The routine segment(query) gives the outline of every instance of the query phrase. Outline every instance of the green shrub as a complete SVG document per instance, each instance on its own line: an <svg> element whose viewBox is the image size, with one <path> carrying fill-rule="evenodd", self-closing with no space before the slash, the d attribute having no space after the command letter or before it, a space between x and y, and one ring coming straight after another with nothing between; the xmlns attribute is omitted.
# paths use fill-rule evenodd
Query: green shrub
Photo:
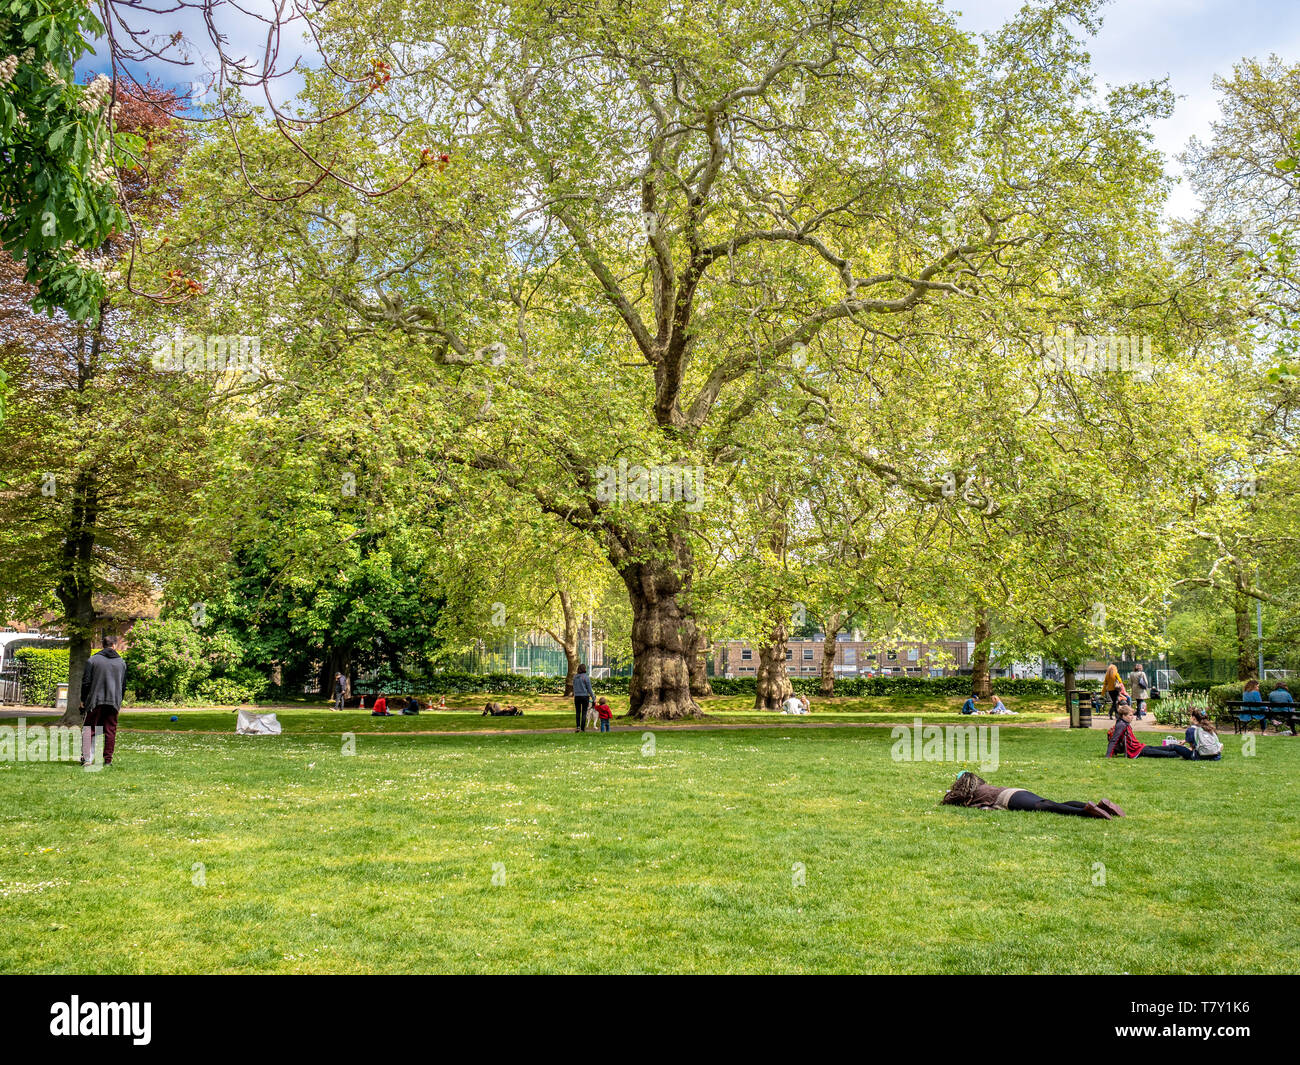
<svg viewBox="0 0 1300 1065"><path fill-rule="evenodd" d="M1213 713L1217 715L1227 712L1225 704L1230 701L1241 701L1244 688L1244 683L1238 682L1236 683L1216 685L1210 688L1208 692L1209 704Z"/></svg>
<svg viewBox="0 0 1300 1065"><path fill-rule="evenodd" d="M1152 700L1147 704L1157 723L1170 726L1185 727L1190 723L1190 714L1192 710L1210 710L1210 693L1203 688L1198 690L1172 693L1158 700Z"/></svg>
<svg viewBox="0 0 1300 1065"><path fill-rule="evenodd" d="M200 683L195 694L200 702L221 705L230 705L255 701L261 693L259 689L240 683L229 676L219 678L209 678ZM262 690L266 687L263 683Z"/></svg>
<svg viewBox="0 0 1300 1065"><path fill-rule="evenodd" d="M131 658L128 681L137 697L143 700L155 700L189 696L209 674L210 666L203 654L202 640L191 624L179 619L140 620L130 632Z"/></svg>
<svg viewBox="0 0 1300 1065"><path fill-rule="evenodd" d="M24 700L31 705L54 706L56 699L56 685L68 682L69 670L69 651L65 648L46 648L27 647L14 650L14 658L26 664L23 691Z"/></svg>

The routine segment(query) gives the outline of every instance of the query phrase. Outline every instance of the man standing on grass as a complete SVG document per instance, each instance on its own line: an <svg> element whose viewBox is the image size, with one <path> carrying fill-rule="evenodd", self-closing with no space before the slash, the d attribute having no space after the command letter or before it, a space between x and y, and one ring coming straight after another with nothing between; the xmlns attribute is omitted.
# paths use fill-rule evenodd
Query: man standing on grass
<svg viewBox="0 0 1300 1065"><path fill-rule="evenodd" d="M334 710L341 711L344 709L345 696L347 680L344 673L340 672L336 674L334 686Z"/></svg>
<svg viewBox="0 0 1300 1065"><path fill-rule="evenodd" d="M120 708L124 690L125 662L115 650L119 639L109 632L103 636L103 650L89 659L84 668L81 689L81 708L85 713L82 736L82 765L93 764L96 730L103 728L103 765L112 764Z"/></svg>

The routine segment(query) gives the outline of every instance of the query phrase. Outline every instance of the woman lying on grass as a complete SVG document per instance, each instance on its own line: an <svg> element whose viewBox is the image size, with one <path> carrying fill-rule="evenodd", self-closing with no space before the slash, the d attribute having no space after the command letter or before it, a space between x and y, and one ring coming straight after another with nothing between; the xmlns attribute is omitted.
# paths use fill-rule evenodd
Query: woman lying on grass
<svg viewBox="0 0 1300 1065"><path fill-rule="evenodd" d="M1106 754L1108 758L1120 753L1125 754L1128 758L1147 757L1178 758L1189 759L1193 758L1193 751L1189 748L1177 745L1159 747L1145 744L1137 740L1132 727L1134 712L1132 706L1121 703L1119 707L1119 719L1114 727L1108 731L1108 744Z"/></svg>
<svg viewBox="0 0 1300 1065"><path fill-rule="evenodd" d="M1025 789L991 785L973 773L966 771L959 775L942 800L943 804L989 809L1021 811L1040 811L1104 819L1126 816L1124 811L1108 799L1102 799L1099 803L1073 801L1058 803L1044 798Z"/></svg>

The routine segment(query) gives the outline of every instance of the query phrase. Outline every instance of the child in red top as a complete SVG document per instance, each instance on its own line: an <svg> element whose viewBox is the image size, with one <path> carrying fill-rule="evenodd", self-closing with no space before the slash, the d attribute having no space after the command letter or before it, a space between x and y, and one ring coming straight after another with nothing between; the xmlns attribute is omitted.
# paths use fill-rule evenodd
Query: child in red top
<svg viewBox="0 0 1300 1065"><path fill-rule="evenodd" d="M387 711L386 699L383 694L379 694L376 698L371 716L393 716Z"/></svg>
<svg viewBox="0 0 1300 1065"><path fill-rule="evenodd" d="M612 715L612 710L604 696L599 696L595 707L599 720L599 727L601 732L606 732L610 730Z"/></svg>

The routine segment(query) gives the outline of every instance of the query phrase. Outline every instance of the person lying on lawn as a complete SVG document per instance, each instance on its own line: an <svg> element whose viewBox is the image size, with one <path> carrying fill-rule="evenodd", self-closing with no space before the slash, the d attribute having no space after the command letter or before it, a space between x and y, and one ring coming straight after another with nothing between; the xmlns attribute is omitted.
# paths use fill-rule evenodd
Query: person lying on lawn
<svg viewBox="0 0 1300 1065"><path fill-rule="evenodd" d="M966 770L958 776L942 800L942 804L957 805L992 810L1037 811L1105 819L1125 816L1124 810L1108 799L1102 799L1097 803L1073 801L1059 803L1044 798L1026 789L991 785L975 774Z"/></svg>
<svg viewBox="0 0 1300 1065"><path fill-rule="evenodd" d="M1138 741L1133 730L1134 711L1131 705L1120 703L1119 708L1119 718L1115 726L1108 731L1107 757L1113 757L1117 754L1123 754L1129 758L1147 757L1192 759L1193 753L1189 748L1178 745L1160 747L1146 744Z"/></svg>
<svg viewBox="0 0 1300 1065"><path fill-rule="evenodd" d="M493 701L486 704L481 716L522 716L523 712L517 706L513 704L503 707L501 703Z"/></svg>

